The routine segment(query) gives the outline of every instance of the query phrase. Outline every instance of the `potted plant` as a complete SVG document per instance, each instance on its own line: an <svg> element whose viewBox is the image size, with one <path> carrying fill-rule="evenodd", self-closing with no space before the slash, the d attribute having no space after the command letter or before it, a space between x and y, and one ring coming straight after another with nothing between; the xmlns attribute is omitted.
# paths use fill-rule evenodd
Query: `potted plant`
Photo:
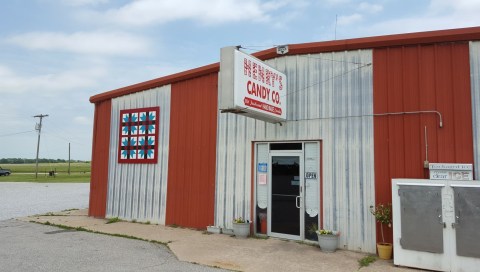
<svg viewBox="0 0 480 272"><path fill-rule="evenodd" d="M379 258L389 260L392 256L392 243L386 243L384 238L383 225L388 225L386 226L391 227L392 219L392 207L391 202L387 204L379 204L375 207L370 207L370 211L374 216L376 220L380 225L382 241L381 243L377 243L377 247Z"/></svg>
<svg viewBox="0 0 480 272"><path fill-rule="evenodd" d="M250 232L250 222L249 220L245 220L241 217L237 218L236 217L233 221L233 227L234 235L239 238L246 238L249 236Z"/></svg>
<svg viewBox="0 0 480 272"><path fill-rule="evenodd" d="M323 229L321 229L316 231L318 237L318 241L320 248L323 252L335 252L338 246L338 239L340 234L338 231Z"/></svg>

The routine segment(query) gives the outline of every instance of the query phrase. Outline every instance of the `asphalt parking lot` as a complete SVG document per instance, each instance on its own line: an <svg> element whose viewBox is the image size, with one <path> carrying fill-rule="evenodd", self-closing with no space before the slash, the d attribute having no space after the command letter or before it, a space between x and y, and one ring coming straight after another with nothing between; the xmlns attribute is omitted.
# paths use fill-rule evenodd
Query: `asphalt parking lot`
<svg viewBox="0 0 480 272"><path fill-rule="evenodd" d="M13 218L38 214L75 208L79 209L88 207L90 183L41 183L19 182L0 182L0 220L4 220Z"/></svg>
<svg viewBox="0 0 480 272"><path fill-rule="evenodd" d="M160 244L124 238L78 231L61 229L60 228L15 220L0 221L0 271L27 271L163 271L226 271L205 266L179 261L166 246Z"/></svg>

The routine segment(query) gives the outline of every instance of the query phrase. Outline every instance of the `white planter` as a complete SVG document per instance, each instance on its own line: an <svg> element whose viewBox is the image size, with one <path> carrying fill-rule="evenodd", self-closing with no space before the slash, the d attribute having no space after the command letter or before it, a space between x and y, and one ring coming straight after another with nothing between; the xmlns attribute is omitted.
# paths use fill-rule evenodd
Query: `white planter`
<svg viewBox="0 0 480 272"><path fill-rule="evenodd" d="M211 233L220 234L222 231L221 227L213 226L207 226L207 232Z"/></svg>
<svg viewBox="0 0 480 272"><path fill-rule="evenodd" d="M250 232L250 223L233 223L233 230L236 237L241 238L246 238L249 236Z"/></svg>
<svg viewBox="0 0 480 272"><path fill-rule="evenodd" d="M338 235L330 235L332 234L327 235L323 235L317 234L318 236L318 241L320 248L323 252L335 252L338 246Z"/></svg>

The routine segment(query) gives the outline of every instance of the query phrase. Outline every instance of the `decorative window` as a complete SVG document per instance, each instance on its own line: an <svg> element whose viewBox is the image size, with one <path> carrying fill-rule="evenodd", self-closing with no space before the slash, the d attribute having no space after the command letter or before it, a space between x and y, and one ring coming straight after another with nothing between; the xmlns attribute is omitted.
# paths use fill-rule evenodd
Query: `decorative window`
<svg viewBox="0 0 480 272"><path fill-rule="evenodd" d="M150 108L144 108L124 110L120 111L119 151L118 158L120 163L157 163L157 143L159 120L159 107L152 107Z"/></svg>

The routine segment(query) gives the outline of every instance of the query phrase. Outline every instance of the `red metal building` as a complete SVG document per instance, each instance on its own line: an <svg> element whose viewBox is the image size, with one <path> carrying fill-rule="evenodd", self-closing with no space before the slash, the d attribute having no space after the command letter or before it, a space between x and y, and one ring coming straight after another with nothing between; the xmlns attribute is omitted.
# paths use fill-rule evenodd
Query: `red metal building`
<svg viewBox="0 0 480 272"><path fill-rule="evenodd" d="M89 215L97 217L118 217L201 229L213 225L229 229L233 218L241 216L255 221L254 231L260 232L260 213L268 216L268 235L304 240L310 239L306 230L313 224L342 231L341 248L371 252L375 251L375 236L379 239L374 220L369 211L370 206L391 201L391 178L429 178L424 162L467 163L474 165L474 177L478 179L480 128L478 118L480 111L480 27L468 28L290 45L287 54L278 54L275 48L253 54L271 66L285 73L288 79L287 92L288 98L287 119L281 126L231 113L220 113L219 108L220 93L219 82L220 65L217 63L92 96L90 100L95 106L90 204ZM159 133L133 137L139 142L150 136L154 137L157 162L151 164L119 163L117 158L122 150L122 129L131 128L133 119L122 123L121 110L138 109L140 118L143 108L159 107L159 115L149 121L159 129ZM275 206L275 178L272 174L273 167L291 158L290 153L299 158L300 169L290 184L300 188L300 214L297 232L283 231L282 218L273 219ZM304 179L302 173L316 173L313 180ZM132 147L125 147L129 159ZM134 125L141 130L143 120ZM267 171L259 170L261 165L267 165Z"/></svg>

